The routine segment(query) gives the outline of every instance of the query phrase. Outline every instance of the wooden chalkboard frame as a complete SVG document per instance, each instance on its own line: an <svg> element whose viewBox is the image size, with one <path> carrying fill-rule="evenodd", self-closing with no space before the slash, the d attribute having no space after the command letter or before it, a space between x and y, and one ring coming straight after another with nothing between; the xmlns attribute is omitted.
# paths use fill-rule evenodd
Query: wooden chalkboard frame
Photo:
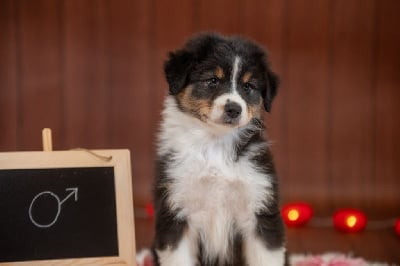
<svg viewBox="0 0 400 266"><path fill-rule="evenodd" d="M18 266L23 265L107 265L136 265L135 260L135 238L132 189L131 164L129 150L122 150L93 150L89 151L83 150L57 151L31 152L0 152L0 169L41 169L64 168L89 167L114 167L116 200L119 255L114 257L97 257L69 259L41 260L17 262L0 263L1 266L8 265L14 265ZM109 160L105 160L93 154L105 156L111 156Z"/></svg>

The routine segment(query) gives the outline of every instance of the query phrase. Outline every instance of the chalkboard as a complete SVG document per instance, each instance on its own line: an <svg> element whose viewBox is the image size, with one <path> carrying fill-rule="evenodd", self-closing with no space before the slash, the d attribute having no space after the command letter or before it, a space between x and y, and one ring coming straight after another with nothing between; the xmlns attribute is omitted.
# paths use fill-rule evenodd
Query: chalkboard
<svg viewBox="0 0 400 266"><path fill-rule="evenodd" d="M35 266L40 261L62 262L79 260L79 264L92 264L95 260L98 265L110 263L125 265L133 265L134 247L133 206L131 188L125 187L131 183L129 152L122 150L104 150L103 153L113 156L109 162L100 159L84 151L7 153L0 153L0 264L6 262L31 262Z"/></svg>

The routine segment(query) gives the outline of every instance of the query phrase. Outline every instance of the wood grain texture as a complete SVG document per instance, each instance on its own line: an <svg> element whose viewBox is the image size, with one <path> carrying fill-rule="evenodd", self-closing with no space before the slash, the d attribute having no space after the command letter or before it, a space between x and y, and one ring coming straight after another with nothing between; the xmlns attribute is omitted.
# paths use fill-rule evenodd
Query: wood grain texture
<svg viewBox="0 0 400 266"><path fill-rule="evenodd" d="M194 18L194 30L197 32L211 31L215 31L220 32L224 34L239 34L242 29L243 24L242 24L240 19L241 17L242 7L243 1L235 0L222 0L218 1L207 0L203 1L195 1Z"/></svg>
<svg viewBox="0 0 400 266"><path fill-rule="evenodd" d="M400 145L400 126L398 115L400 112L400 77L399 73L400 69L400 32L396 29L399 22L400 2L396 1L382 1L377 4L378 13L377 52L376 66L375 73L376 77L375 106L375 115L376 119L374 132L375 136L375 169L371 197L374 203L374 207L380 209L380 206L386 206L387 212L391 215L398 215L400 212L400 206L399 180L398 176L400 171L399 157Z"/></svg>
<svg viewBox="0 0 400 266"><path fill-rule="evenodd" d="M367 1L333 1L333 12L332 67L331 72L332 78L330 86L331 121L330 128L330 171L331 197L333 201L333 205L337 208L346 204L350 206L366 209L373 201L369 196L373 190L374 184L373 179L375 163L374 158L375 147L374 140L375 116L374 112L375 80L375 47L374 43L376 31L375 25L376 13L376 6L373 0ZM361 12L354 12L357 8Z"/></svg>
<svg viewBox="0 0 400 266"><path fill-rule="evenodd" d="M19 1L17 7L17 14L18 24L17 33L19 53L18 82L19 83L17 132L18 131L18 150L40 150L41 144L40 143L41 129L48 126L58 133L54 135L55 143L62 143L63 139L62 135L62 89L61 66L61 6L59 1L43 0L33 2L31 1Z"/></svg>
<svg viewBox="0 0 400 266"><path fill-rule="evenodd" d="M16 29L17 25L16 16L16 2L11 0L1 2L3 6L0 10L0 59L2 63L0 65L0 144L1 149L11 151L17 149L18 134L17 129L18 112L17 108L18 104L18 85L17 42Z"/></svg>
<svg viewBox="0 0 400 266"><path fill-rule="evenodd" d="M108 118L108 134L110 146L129 148L132 154L133 184L141 184L133 187L134 194L141 204L150 201L151 181L153 174L153 167L150 162L154 161L152 152L153 134L152 121L149 117L154 107L151 103L154 93L151 88L151 79L155 72L152 68L151 62L150 35L150 1L108 1L107 9L110 9L110 20L108 41L110 54L109 68L110 82L108 89L109 108L107 112Z"/></svg>
<svg viewBox="0 0 400 266"><path fill-rule="evenodd" d="M286 174L282 179L283 199L289 201L302 200L312 202L318 211L324 211L328 201L329 189L326 185L327 169L327 132L329 128L328 119L329 50L329 29L330 7L328 1L289 1L287 8L287 23L285 32L284 49L285 57L283 75L283 90L287 91L282 103L285 107L285 112L283 118L285 125L284 137L285 145L285 162Z"/></svg>
<svg viewBox="0 0 400 266"><path fill-rule="evenodd" d="M109 10L106 6L106 1L100 0L92 1L68 0L64 2L63 14L64 18L63 29L64 37L64 53L63 57L65 70L63 99L64 103L64 125L63 130L66 134L65 141L65 147L75 147L96 148L107 145L109 124L108 123L109 93L111 93L108 88L110 79L108 37L108 30Z"/></svg>

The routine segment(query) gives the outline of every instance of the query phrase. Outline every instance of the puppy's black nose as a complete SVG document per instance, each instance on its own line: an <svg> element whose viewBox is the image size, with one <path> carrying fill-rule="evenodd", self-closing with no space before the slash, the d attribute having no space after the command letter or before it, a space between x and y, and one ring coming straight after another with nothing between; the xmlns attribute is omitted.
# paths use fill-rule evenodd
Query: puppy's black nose
<svg viewBox="0 0 400 266"><path fill-rule="evenodd" d="M231 118L236 118L241 114L242 110L242 109L240 105L234 102L227 102L224 108L225 113Z"/></svg>

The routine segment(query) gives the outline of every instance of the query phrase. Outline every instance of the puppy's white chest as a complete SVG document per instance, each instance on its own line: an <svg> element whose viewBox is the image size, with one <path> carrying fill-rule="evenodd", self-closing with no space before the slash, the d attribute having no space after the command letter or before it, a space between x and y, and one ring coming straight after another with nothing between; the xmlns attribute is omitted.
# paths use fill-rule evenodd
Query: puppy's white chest
<svg viewBox="0 0 400 266"><path fill-rule="evenodd" d="M236 162L229 159L223 150L215 149L211 151L203 148L199 150L192 150L178 158L178 162L169 171L170 176L174 179L169 200L172 207L177 210L180 216L188 220L189 228L202 238L205 251L214 256L223 255L228 251L228 244L237 230L246 231L254 227L255 220L254 213L265 207L265 203L268 198L270 184L267 176L258 172L248 159L244 158Z"/></svg>
<svg viewBox="0 0 400 266"><path fill-rule="evenodd" d="M230 215L236 215L245 210L247 206L251 201L249 197L253 186L246 177L248 171L239 163L231 162L220 150L206 151L202 151L198 150L197 152L193 151L189 154L185 154L172 170L171 176L175 179L173 191L173 199L180 209L184 209L185 215L192 215L206 210L208 213L221 212L230 212Z"/></svg>
<svg viewBox="0 0 400 266"><path fill-rule="evenodd" d="M182 150L176 155L176 163L168 169L169 175L173 180L170 197L171 205L177 209L181 210L181 214L187 216L194 216L205 212L211 215L222 213L229 216L234 219L238 219L256 211L261 207L267 198L270 185L268 177L264 174L257 171L256 167L252 164L248 158L244 157L237 161L232 160L224 145L200 146Z"/></svg>
<svg viewBox="0 0 400 266"><path fill-rule="evenodd" d="M233 219L237 219L246 212L250 211L251 197L251 186L232 173L232 176L224 176L217 168L209 167L208 175L200 176L191 176L179 181L176 185L176 195L181 194L181 199L178 195L176 199L181 208L185 216L194 217L205 214L212 216L216 216L221 213L223 213Z"/></svg>

